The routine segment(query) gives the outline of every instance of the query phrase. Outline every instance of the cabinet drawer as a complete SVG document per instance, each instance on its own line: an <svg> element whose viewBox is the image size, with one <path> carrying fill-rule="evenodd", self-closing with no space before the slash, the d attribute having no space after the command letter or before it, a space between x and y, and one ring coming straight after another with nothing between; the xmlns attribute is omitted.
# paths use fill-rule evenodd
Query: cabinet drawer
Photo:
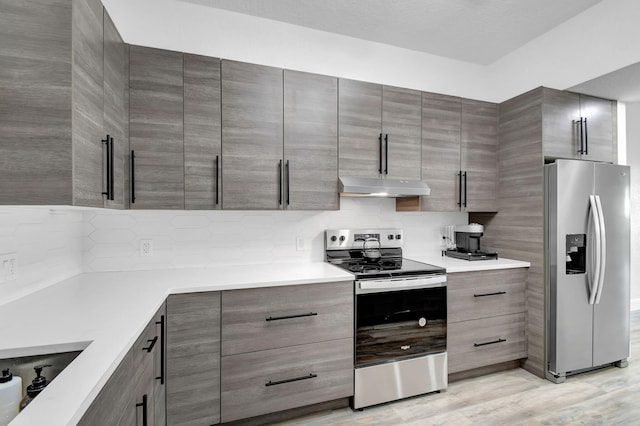
<svg viewBox="0 0 640 426"><path fill-rule="evenodd" d="M221 412L222 422L226 422L294 408L353 395L353 341L351 338L228 356L222 358Z"/></svg>
<svg viewBox="0 0 640 426"><path fill-rule="evenodd" d="M448 352L449 374L483 366L490 365L526 357L525 324L525 313L515 314L453 323L448 325Z"/></svg>
<svg viewBox="0 0 640 426"><path fill-rule="evenodd" d="M525 312L525 291L527 268L522 268L515 269L449 274L447 290L448 323L515 313Z"/></svg>
<svg viewBox="0 0 640 426"><path fill-rule="evenodd" d="M221 354L227 355L330 340L353 337L353 284L349 282L287 286L256 289L226 291L222 293L222 337Z"/></svg>

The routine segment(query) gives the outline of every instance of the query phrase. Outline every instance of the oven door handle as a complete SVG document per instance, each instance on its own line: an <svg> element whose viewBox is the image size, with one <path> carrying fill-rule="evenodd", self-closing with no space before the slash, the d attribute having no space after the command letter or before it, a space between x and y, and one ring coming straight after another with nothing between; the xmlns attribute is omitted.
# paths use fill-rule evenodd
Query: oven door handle
<svg viewBox="0 0 640 426"><path fill-rule="evenodd" d="M426 277L416 277L388 279L380 279L362 280L356 281L356 293L369 293L423 288L431 288L446 287L447 278L446 275L436 275L438 276Z"/></svg>

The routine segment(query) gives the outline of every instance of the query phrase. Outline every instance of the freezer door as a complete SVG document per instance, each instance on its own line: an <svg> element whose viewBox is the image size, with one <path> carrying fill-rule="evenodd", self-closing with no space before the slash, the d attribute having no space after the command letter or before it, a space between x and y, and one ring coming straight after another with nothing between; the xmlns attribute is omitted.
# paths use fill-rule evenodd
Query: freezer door
<svg viewBox="0 0 640 426"><path fill-rule="evenodd" d="M579 268L571 269L567 262L572 253L571 236L584 236L584 242L587 253L591 254L594 242L593 231L589 232L590 199L594 186L594 163L590 162L558 160L556 163L546 166L547 226L548 262L547 284L548 298L547 329L547 353L548 367L552 371L563 375L567 372L592 367L593 327L593 305L589 304L592 276L595 267L590 255L586 257L587 263L581 274Z"/></svg>
<svg viewBox="0 0 640 426"><path fill-rule="evenodd" d="M598 303L594 304L593 365L597 366L623 360L629 357L630 328L630 216L629 167L606 164L595 164L595 195L599 196L604 220L604 232L606 236L606 257L604 261L604 277Z"/></svg>

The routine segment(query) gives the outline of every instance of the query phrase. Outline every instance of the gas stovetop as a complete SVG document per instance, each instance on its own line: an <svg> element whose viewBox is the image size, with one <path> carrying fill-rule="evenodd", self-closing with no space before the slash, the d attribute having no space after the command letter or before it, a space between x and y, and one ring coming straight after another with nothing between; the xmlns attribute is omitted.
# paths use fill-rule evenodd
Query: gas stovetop
<svg viewBox="0 0 640 426"><path fill-rule="evenodd" d="M402 257L403 234L401 229L355 229L351 230L329 230L325 232L326 261L355 274L357 279L392 278L445 274L446 270L440 267L407 259Z"/></svg>

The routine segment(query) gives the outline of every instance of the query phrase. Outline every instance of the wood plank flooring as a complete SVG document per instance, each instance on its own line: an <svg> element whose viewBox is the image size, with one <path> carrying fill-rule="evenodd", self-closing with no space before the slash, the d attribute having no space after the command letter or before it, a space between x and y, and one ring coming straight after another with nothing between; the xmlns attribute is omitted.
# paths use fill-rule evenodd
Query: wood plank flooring
<svg viewBox="0 0 640 426"><path fill-rule="evenodd" d="M628 367L623 369L611 367L588 373L569 377L565 383L557 385L537 377L521 369L516 369L451 383L446 391L394 402L366 409L360 413L349 408L321 412L283 422L278 425L303 425L307 426L334 425L569 425L621 425L640 424L640 344L640 310L631 313L631 356Z"/></svg>

